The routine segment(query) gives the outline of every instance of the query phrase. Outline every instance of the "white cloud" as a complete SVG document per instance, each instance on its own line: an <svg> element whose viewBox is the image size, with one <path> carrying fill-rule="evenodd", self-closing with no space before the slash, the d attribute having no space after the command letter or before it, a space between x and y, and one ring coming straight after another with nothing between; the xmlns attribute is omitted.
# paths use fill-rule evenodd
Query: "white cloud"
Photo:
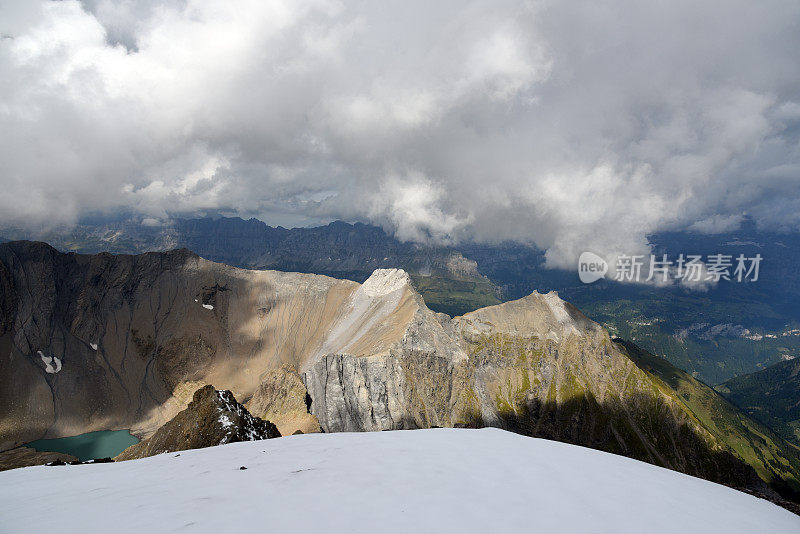
<svg viewBox="0 0 800 534"><path fill-rule="evenodd" d="M717 234L736 230L740 225L744 218L744 214L732 214L730 215L714 215L705 219L696 222L689 226L689 230L700 233L709 234Z"/></svg>
<svg viewBox="0 0 800 534"><path fill-rule="evenodd" d="M745 212L766 226L800 228L800 121L799 6L790 0L646 3L632 1L504 1L362 3L330 0L198 1L67 1L56 2L4 1L0 11L0 224L71 223L87 211L132 209L151 219L214 210L264 218L271 223L347 218L380 222L403 239L522 239L546 248L549 264L572 267L583 249L609 256L647 252L647 235L653 231L690 227L708 232L731 229Z"/></svg>
<svg viewBox="0 0 800 534"><path fill-rule="evenodd" d="M399 239L422 242L433 240L439 242L451 242L456 232L468 224L469 220L445 212L441 205L445 190L418 172L412 172L402 176L389 176L374 196L367 215L373 219L388 225Z"/></svg>

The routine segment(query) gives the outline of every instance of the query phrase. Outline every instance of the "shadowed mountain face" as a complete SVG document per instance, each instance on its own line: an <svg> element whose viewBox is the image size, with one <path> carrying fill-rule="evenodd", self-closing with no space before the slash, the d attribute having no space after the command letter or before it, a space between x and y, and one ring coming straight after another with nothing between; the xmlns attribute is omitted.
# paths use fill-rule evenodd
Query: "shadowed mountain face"
<svg viewBox="0 0 800 534"><path fill-rule="evenodd" d="M129 256L60 254L45 244L16 242L0 245L0 285L8 290L0 303L0 438L7 446L42 437L54 437L110 428L128 428L145 439L185 407L192 392L205 383L232 391L254 415L274 422L282 434L303 431L379 430L439 426L495 426L607 450L731 485L755 488L767 482L787 494L799 488L800 463L793 448L725 402L714 391L687 376L678 382L669 377L677 371L660 359L613 341L605 330L553 293L534 293L522 299L473 311L456 319L430 311L402 269L376 270L363 284L314 275L238 269L206 261L186 251Z"/></svg>
<svg viewBox="0 0 800 534"><path fill-rule="evenodd" d="M717 390L751 416L775 429L784 438L800 446L800 357L782 362L758 372L737 377L716 387Z"/></svg>
<svg viewBox="0 0 800 534"><path fill-rule="evenodd" d="M42 243L16 242L0 246L0 283L4 288L0 363L0 442L7 447L37 438L76 434L107 428L129 428L141 435L148 435L182 408L198 385L210 383L232 390L237 397L267 408L282 404L269 401L270 389L262 386L269 377L297 392L297 373L293 384L288 369L302 370L328 352L364 356L386 353L421 309L419 296L410 290L406 273L394 270L381 271L364 284L322 276L270 271L247 271L209 262L185 251L127 256L62 254ZM299 428L282 428L282 418L271 418L283 432L315 429L313 421L298 422ZM440 330L425 339L426 344L447 336ZM297 420L297 406L289 402L292 420ZM306 406L304 395L298 405Z"/></svg>

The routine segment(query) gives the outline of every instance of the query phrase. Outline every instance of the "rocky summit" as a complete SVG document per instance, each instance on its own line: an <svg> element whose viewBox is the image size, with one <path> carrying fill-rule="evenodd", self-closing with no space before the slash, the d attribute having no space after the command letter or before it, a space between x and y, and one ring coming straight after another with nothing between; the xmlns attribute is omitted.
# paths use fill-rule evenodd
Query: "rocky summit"
<svg viewBox="0 0 800 534"><path fill-rule="evenodd" d="M128 448L114 459L118 461L147 457L162 453L201 448L235 442L268 439L282 436L276 426L268 421L252 416L242 405L238 403L229 390L218 391L210 384L197 390L187 408L182 411L155 432L151 437Z"/></svg>
<svg viewBox="0 0 800 534"><path fill-rule="evenodd" d="M402 269L377 269L363 284L318 275L245 270L207 261L185 250L129 256L63 254L42 243L13 242L0 245L0 288L0 440L7 448L33 439L69 435L107 428L128 428L139 437L155 439L158 429L185 408L198 388L208 383L231 391L254 416L269 419L282 433L360 431L466 426L491 426L608 451L734 486L797 497L800 487L800 459L795 448L730 404L705 385L636 346L621 343L555 293L537 294L454 317L431 311Z"/></svg>

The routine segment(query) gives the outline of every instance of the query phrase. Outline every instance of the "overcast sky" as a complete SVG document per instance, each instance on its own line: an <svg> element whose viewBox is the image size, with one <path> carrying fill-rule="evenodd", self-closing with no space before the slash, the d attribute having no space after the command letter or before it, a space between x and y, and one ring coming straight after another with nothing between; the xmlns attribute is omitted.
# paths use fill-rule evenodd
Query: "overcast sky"
<svg viewBox="0 0 800 534"><path fill-rule="evenodd" d="M647 234L660 230L690 228L710 232L735 228L745 213L766 227L800 230L800 1L487 1L195 1L101 0L45 2L0 0L0 225L69 224L90 213L128 210L153 219L218 211L290 226L340 219L379 223L405 240L521 239L547 249L550 266L571 265L583 249L606 254L644 251Z"/></svg>

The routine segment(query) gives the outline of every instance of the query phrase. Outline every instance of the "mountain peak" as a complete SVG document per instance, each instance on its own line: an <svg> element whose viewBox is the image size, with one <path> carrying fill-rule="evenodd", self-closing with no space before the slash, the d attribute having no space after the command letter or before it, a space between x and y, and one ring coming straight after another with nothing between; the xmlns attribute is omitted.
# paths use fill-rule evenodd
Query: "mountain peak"
<svg viewBox="0 0 800 534"><path fill-rule="evenodd" d="M376 297L387 295L397 290L410 285L411 280L408 274L402 269L389 268L391 269L376 269L372 274L362 285L362 289L367 296Z"/></svg>
<svg viewBox="0 0 800 534"><path fill-rule="evenodd" d="M458 321L480 331L493 330L516 334L531 335L556 341L566 340L570 335L581 335L592 332L599 333L602 329L573 306L559 297L558 293L554 291L543 294L536 291L520 299L479 309L464 315Z"/></svg>

